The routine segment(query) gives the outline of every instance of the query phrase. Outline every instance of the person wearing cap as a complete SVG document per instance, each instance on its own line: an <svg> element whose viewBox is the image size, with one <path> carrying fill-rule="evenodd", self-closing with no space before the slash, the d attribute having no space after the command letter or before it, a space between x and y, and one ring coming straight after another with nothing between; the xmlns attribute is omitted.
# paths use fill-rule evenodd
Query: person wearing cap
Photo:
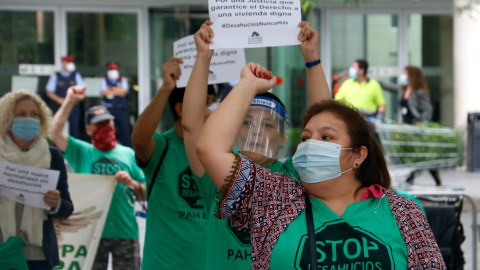
<svg viewBox="0 0 480 270"><path fill-rule="evenodd" d="M241 231L237 229L231 220L219 219L215 217L215 210L218 204L219 192L201 164L196 152L197 142L203 130L204 122L200 117L206 106L202 101L207 96L208 72L213 51L209 49L209 40L213 34L210 21L206 21L194 36L197 52L195 63L187 85L184 101L182 124L186 151L194 176L202 195L209 220L207 245L206 268L210 270L231 269L251 269L251 236L249 232ZM284 164L278 160L285 158L288 142L289 123L286 108L279 98L270 92L255 96L250 104L243 103L243 99L238 99L238 103L231 104L231 114L243 120L242 125L238 134L235 148L258 164L269 169L273 172L286 173L298 179L298 175L293 167L291 157ZM309 102L314 103L331 97L322 67L319 61L314 65L308 63L315 62L319 59L318 46L319 34L306 21L299 24L301 28L298 38L302 43L299 47L306 63L307 87ZM237 95L238 91L233 88L231 94Z"/></svg>
<svg viewBox="0 0 480 270"><path fill-rule="evenodd" d="M112 256L112 264L114 269L139 269L140 265L139 236L138 227L134 210L134 198L144 201L145 193L144 174L136 164L133 149L116 143L114 117L105 106L94 106L88 109L84 117L86 133L92 137L92 142L88 143L63 133L62 131L66 121L74 106L85 98L85 87L73 86L68 88L65 100L62 105L54 116L54 125L48 134L61 151L75 173L80 173L112 175L118 182L115 188L111 203L92 269L107 269L110 252Z"/></svg>
<svg viewBox="0 0 480 270"><path fill-rule="evenodd" d="M51 75L46 86L46 95L50 100L50 106L54 114L63 103L66 96L67 90L72 85L86 86L80 73L76 71L76 67L74 63L74 56L71 54L61 58L62 70ZM73 109L68 120L69 122L69 131L70 135L76 138L80 137L82 126L82 109L80 105L76 105Z"/></svg>
<svg viewBox="0 0 480 270"><path fill-rule="evenodd" d="M128 102L126 97L129 89L127 78L120 76L118 63L112 61L106 64L107 70L107 76L101 79L100 85L101 93L103 97L102 101L102 105L109 109L110 113L115 117L114 121L116 129L116 135L119 142L125 146L132 147L130 117L128 110Z"/></svg>

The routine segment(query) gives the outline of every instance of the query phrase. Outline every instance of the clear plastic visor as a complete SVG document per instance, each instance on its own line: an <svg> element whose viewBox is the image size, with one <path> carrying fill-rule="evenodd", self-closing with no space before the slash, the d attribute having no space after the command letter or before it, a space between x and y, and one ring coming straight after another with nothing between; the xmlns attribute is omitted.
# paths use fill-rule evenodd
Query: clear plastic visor
<svg viewBox="0 0 480 270"><path fill-rule="evenodd" d="M288 121L278 113L273 110L267 108L256 106L251 106L248 111L241 126L235 145L235 149L239 151L253 152L273 159L279 159L285 157L288 147Z"/></svg>

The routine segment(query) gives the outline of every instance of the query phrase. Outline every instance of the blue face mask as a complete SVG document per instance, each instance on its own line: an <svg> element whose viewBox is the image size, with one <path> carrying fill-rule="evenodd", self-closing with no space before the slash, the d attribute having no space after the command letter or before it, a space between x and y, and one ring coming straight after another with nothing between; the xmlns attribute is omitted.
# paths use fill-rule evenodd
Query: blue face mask
<svg viewBox="0 0 480 270"><path fill-rule="evenodd" d="M36 137L37 136L40 130L40 124L39 126L40 121L37 119L32 118L28 117L17 117L19 118L14 118L13 123L12 129L11 130L15 136L21 140L25 141L29 141Z"/></svg>
<svg viewBox="0 0 480 270"><path fill-rule="evenodd" d="M399 81L400 85L405 86L409 85L408 84L408 76L405 74L401 74L399 78Z"/></svg>
<svg viewBox="0 0 480 270"><path fill-rule="evenodd" d="M307 183L316 183L335 178L341 176L341 174L350 171L354 167L341 173L340 160L340 154L341 150L351 150L351 148L343 148L338 144L326 142L311 139L302 143L298 146L297 150L292 159L293 165L301 177L301 181Z"/></svg>
<svg viewBox="0 0 480 270"><path fill-rule="evenodd" d="M358 73L357 69L350 67L348 71L348 74L349 78L354 79L356 79L358 75Z"/></svg>

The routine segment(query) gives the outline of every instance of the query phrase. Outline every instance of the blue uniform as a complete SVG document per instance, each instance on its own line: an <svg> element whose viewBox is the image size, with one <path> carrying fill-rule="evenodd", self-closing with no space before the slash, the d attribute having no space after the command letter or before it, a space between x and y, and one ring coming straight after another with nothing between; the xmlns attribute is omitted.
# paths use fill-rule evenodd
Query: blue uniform
<svg viewBox="0 0 480 270"><path fill-rule="evenodd" d="M116 137L121 144L128 147L133 147L131 137L131 131L130 116L128 110L128 102L126 97L117 96L109 97L104 96L102 100L102 105L108 108L109 112L115 117L114 121L116 130ZM109 87L118 86L126 89L128 95L128 83L125 77L120 77L116 80L110 80L106 77L101 80L101 92L105 91Z"/></svg>
<svg viewBox="0 0 480 270"><path fill-rule="evenodd" d="M74 85L85 86L84 82L80 74L77 72L70 73L70 72L58 72L51 75L47 84L46 91L53 92L61 98L65 98L69 87ZM83 114L81 105L77 104L73 108L69 117L69 131L70 135L76 138L79 138L80 132L84 125L82 116ZM51 102L50 106L54 114L60 107L60 104L55 102Z"/></svg>

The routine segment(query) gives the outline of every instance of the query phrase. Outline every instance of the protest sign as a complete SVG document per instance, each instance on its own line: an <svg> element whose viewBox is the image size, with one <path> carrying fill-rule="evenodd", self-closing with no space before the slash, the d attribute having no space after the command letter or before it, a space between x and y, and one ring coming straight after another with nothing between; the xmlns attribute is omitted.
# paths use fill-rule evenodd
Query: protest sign
<svg viewBox="0 0 480 270"><path fill-rule="evenodd" d="M221 83L239 80L241 69L246 65L244 49L220 49L214 51L210 65L209 72L208 84ZM177 82L177 87L185 87L191 74L197 53L193 35L190 35L174 42L174 56L182 59L184 63L180 65L182 74Z"/></svg>
<svg viewBox="0 0 480 270"><path fill-rule="evenodd" d="M74 211L70 217L62 220L54 219L55 228L59 247L60 265L54 268L56 270L68 270L72 269L79 270L86 270L91 269L96 253L99 241L102 235L103 229L116 183L112 175L79 174L69 173L68 176L69 192L74 205Z"/></svg>
<svg viewBox="0 0 480 270"><path fill-rule="evenodd" d="M209 0L209 11L210 19L213 23L211 27L214 33L213 42L210 46L211 49L226 48L247 48L277 46L295 45L300 43L297 37L300 32L298 25L301 21L301 13L300 0Z"/></svg>
<svg viewBox="0 0 480 270"><path fill-rule="evenodd" d="M55 190L57 185L59 175L59 171L44 169L16 164L4 161L0 161L0 195L16 202L35 207L49 210L52 208L46 204L43 199L45 193L50 190Z"/></svg>

